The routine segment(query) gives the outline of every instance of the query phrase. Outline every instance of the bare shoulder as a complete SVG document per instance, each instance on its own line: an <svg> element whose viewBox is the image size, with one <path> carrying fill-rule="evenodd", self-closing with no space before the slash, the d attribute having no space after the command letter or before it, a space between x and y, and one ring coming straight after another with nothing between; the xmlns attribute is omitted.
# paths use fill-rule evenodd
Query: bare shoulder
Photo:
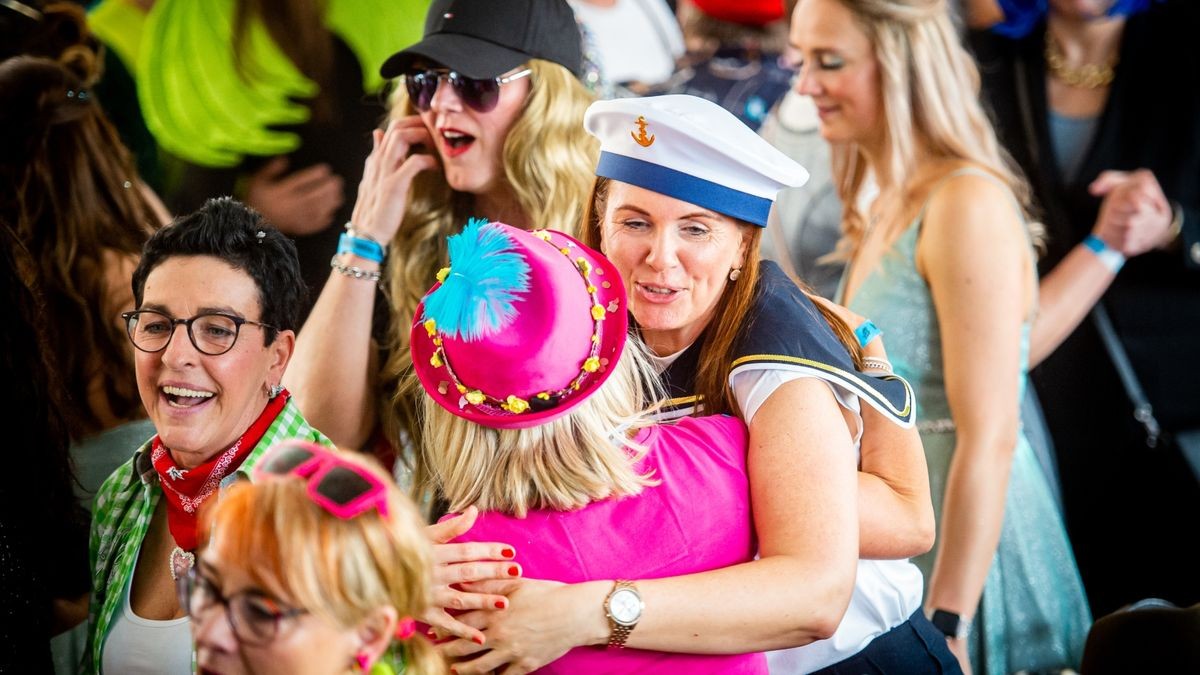
<svg viewBox="0 0 1200 675"><path fill-rule="evenodd" d="M958 166L952 166L930 185L926 192L927 203L922 226L922 238L929 244L940 242L953 246L1005 239L1021 242L1025 241L1023 218L1012 192L1002 179L981 168L960 162Z"/></svg>
<svg viewBox="0 0 1200 675"><path fill-rule="evenodd" d="M1000 274L1004 270L1021 270L1026 266L1030 251L1024 220L1010 189L1002 180L980 168L965 164L947 170L927 189L927 200L917 252L917 268L926 279L945 274L957 278L964 274L990 276L988 269Z"/></svg>

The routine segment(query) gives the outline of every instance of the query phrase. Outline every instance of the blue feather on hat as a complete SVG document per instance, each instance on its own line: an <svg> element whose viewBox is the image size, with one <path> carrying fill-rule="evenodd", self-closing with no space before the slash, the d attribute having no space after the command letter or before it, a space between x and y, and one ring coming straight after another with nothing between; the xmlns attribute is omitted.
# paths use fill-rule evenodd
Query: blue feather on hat
<svg viewBox="0 0 1200 675"><path fill-rule="evenodd" d="M505 228L482 219L471 219L462 232L447 239L451 269L440 286L425 299L423 319L433 319L440 333L468 341L472 341L492 335L510 325L517 314L513 303L528 291L530 267L518 251L519 246Z"/></svg>

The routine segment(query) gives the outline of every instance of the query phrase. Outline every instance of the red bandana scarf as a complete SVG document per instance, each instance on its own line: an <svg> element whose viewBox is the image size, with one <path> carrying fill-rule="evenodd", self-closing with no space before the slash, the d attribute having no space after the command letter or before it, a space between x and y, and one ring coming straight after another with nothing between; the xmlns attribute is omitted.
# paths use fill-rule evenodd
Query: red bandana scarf
<svg viewBox="0 0 1200 675"><path fill-rule="evenodd" d="M157 435L153 440L151 459L166 498L169 530L178 547L184 551L193 551L197 546L198 511L200 507L216 490L224 478L235 471L259 442L282 410L290 394L285 389L280 394L269 400L262 413L232 446L201 465L188 469L179 468Z"/></svg>

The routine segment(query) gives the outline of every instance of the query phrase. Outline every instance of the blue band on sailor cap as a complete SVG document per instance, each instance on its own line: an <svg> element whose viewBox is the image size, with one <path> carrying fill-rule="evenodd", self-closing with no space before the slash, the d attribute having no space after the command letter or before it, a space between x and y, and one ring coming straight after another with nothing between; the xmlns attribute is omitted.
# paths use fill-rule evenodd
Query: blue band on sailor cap
<svg viewBox="0 0 1200 675"><path fill-rule="evenodd" d="M657 164L603 151L596 169L596 175L628 183L712 210L762 227L766 227L772 200L749 194Z"/></svg>

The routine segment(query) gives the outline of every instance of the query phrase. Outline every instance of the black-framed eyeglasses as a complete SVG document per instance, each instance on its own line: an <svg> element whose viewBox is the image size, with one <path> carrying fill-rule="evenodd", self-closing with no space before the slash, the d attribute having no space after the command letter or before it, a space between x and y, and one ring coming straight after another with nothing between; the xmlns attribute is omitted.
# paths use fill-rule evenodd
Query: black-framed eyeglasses
<svg viewBox="0 0 1200 675"><path fill-rule="evenodd" d="M206 618L218 605L222 606L234 634L241 644L261 646L272 642L278 634L282 622L308 612L304 609L287 607L267 594L255 589L248 589L225 597L212 581L193 567L176 581L180 604L194 623Z"/></svg>
<svg viewBox="0 0 1200 675"><path fill-rule="evenodd" d="M125 322L127 333L134 346L143 352L154 353L164 350L170 342L178 325L186 326L188 337L195 348L203 354L215 356L228 352L236 342L242 326L246 324L259 326L266 330L276 330L274 326L227 314L214 312L203 313L187 319L177 319L155 310L136 310L121 314Z"/></svg>
<svg viewBox="0 0 1200 675"><path fill-rule="evenodd" d="M428 69L404 75L405 85L410 99L416 109L422 112L428 111L441 80L447 80L461 101L470 108L481 113L491 112L498 103L501 86L532 74L532 69L526 68L518 72L507 76L480 79L470 78L451 70Z"/></svg>

